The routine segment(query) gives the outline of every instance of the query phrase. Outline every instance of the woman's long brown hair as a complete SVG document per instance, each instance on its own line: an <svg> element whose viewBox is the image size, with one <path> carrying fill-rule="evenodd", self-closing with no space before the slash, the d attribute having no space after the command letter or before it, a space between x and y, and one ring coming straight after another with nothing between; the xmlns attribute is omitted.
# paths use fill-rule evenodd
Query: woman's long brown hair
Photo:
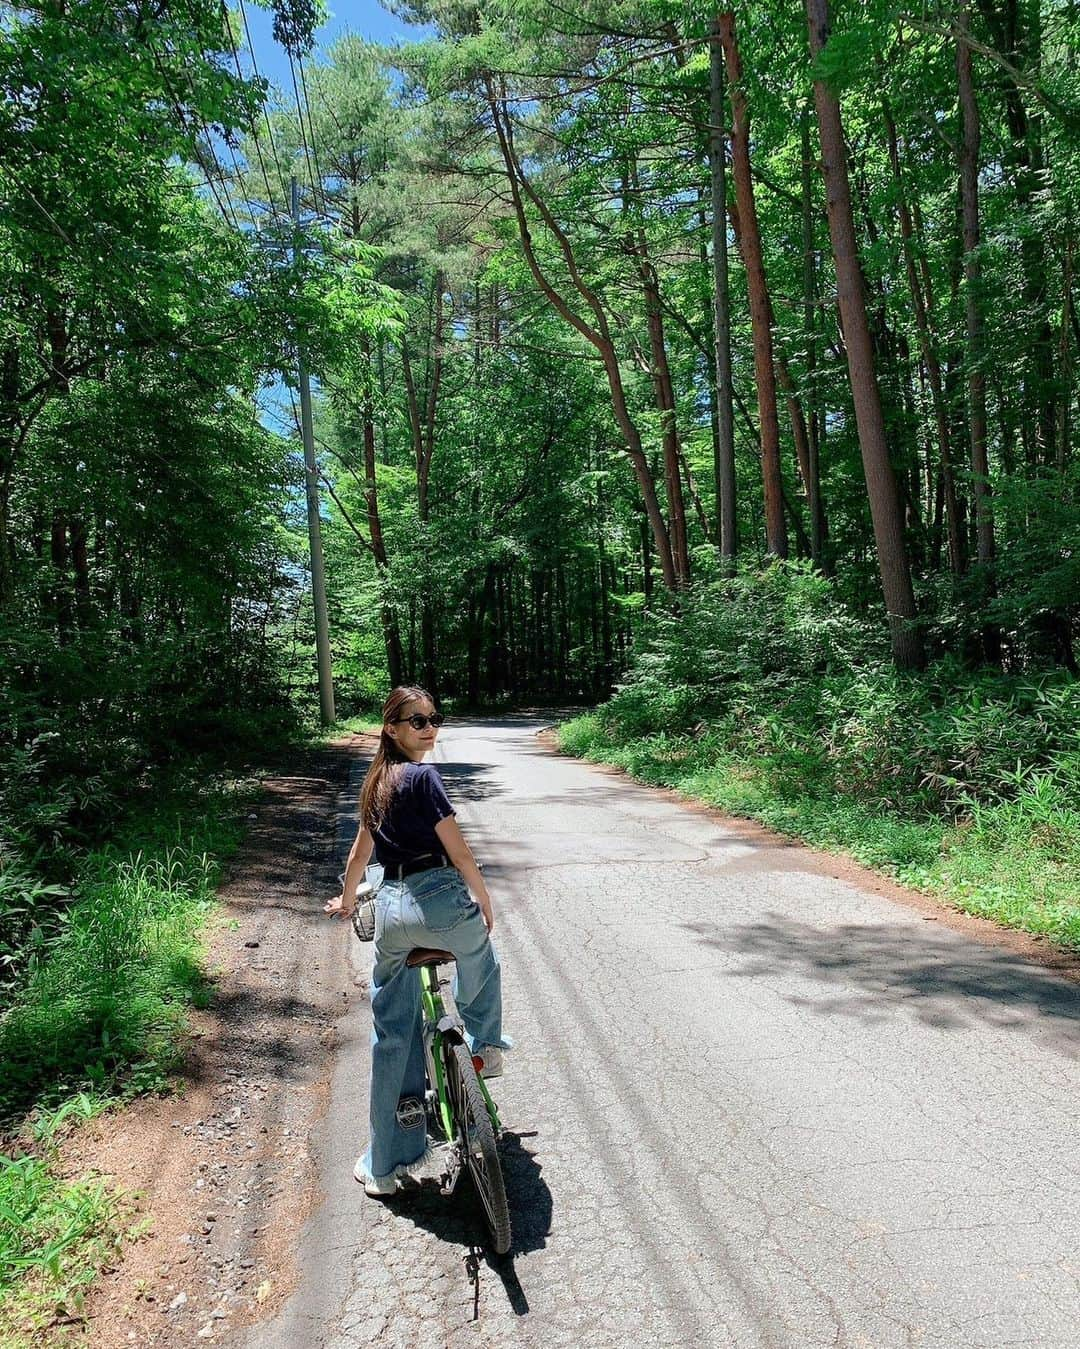
<svg viewBox="0 0 1080 1349"><path fill-rule="evenodd" d="M434 704L427 691L417 686L398 686L391 691L382 708L382 725L378 749L363 782L360 799L360 814L362 825L374 834L384 819L395 791L400 783L404 767L409 761L387 729L396 721L402 708L410 702L426 700Z"/></svg>

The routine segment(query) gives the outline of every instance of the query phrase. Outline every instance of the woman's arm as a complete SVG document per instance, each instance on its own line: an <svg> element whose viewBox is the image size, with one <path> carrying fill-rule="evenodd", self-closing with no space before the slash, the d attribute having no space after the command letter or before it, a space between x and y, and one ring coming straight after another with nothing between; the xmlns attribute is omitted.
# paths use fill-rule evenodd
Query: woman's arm
<svg viewBox="0 0 1080 1349"><path fill-rule="evenodd" d="M350 918L356 906L356 891L364 876L365 869L371 857L374 844L372 835L366 827L360 827L349 854L341 893L324 906L324 912L332 916Z"/></svg>
<svg viewBox="0 0 1080 1349"><path fill-rule="evenodd" d="M494 923L492 903L480 870L454 816L450 814L436 824L435 831L450 862L457 868L481 909L485 924L489 932L493 929Z"/></svg>

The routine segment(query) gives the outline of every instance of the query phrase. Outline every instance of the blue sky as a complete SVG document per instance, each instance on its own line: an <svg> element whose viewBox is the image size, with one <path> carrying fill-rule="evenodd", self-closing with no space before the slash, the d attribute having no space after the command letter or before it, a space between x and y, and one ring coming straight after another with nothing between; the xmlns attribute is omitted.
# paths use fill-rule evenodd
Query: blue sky
<svg viewBox="0 0 1080 1349"><path fill-rule="evenodd" d="M425 30L421 27L407 25L386 10L375 0L330 0L331 18L317 32L313 58L317 61L339 36L348 31L378 42L411 41L422 37ZM272 34L272 14L250 2L245 5L259 72L291 97L291 80L287 56L274 40Z"/></svg>
<svg viewBox="0 0 1080 1349"><path fill-rule="evenodd" d="M422 38L428 30L421 26L406 25L374 0L330 0L331 18L317 31L315 49L306 61L319 62L338 37L348 31L378 42L414 41ZM272 34L272 13L250 0L246 0L245 9L259 73L280 90L285 105L289 107L293 98L292 80L287 54L275 41ZM290 432L294 416L294 405L284 384L278 379L260 395L261 418L267 427L279 434ZM242 49L241 61L246 71L251 60Z"/></svg>

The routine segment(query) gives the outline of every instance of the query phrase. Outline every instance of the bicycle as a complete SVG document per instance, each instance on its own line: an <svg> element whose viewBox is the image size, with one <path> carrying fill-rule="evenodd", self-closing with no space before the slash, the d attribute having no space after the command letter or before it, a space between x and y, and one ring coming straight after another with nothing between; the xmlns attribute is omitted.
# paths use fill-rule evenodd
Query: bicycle
<svg viewBox="0 0 1080 1349"><path fill-rule="evenodd" d="M455 962L451 951L416 947L408 954L407 966L420 969L423 1017L422 1031L427 1077L424 1102L414 1101L410 1120L407 1101L399 1106L399 1121L404 1125L421 1123L416 1113L422 1109L429 1133L435 1137L447 1163L440 1186L443 1195L453 1194L463 1170L468 1170L481 1201L495 1254L505 1255L511 1246L511 1226L504 1179L496 1143L502 1131L497 1109L464 1038L464 1027L458 1015L446 1012L438 970L440 965Z"/></svg>

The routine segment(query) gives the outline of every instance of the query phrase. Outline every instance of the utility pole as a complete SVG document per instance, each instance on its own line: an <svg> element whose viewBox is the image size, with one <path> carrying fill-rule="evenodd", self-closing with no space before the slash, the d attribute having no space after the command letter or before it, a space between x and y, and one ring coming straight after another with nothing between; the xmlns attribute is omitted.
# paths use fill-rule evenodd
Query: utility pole
<svg viewBox="0 0 1080 1349"><path fill-rule="evenodd" d="M303 347L298 334L297 345L302 437L304 451L307 512L311 574L314 608L321 719L324 726L336 721L323 555L322 548L318 481L315 454L309 377L304 360ZM294 233L293 255L295 260L299 246L300 224L299 184L294 176L291 180L291 204Z"/></svg>

